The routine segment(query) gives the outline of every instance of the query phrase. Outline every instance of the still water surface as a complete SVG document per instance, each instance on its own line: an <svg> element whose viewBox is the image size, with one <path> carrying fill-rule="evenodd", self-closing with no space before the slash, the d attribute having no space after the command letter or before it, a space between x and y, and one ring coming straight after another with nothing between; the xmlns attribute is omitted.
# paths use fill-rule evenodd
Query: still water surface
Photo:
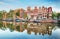
<svg viewBox="0 0 60 39"><path fill-rule="evenodd" d="M60 39L60 28L58 24L56 23L38 23L40 24L34 23L26 23L18 22L20 23L15 23L15 26L14 23L2 22L0 22L0 39Z"/></svg>

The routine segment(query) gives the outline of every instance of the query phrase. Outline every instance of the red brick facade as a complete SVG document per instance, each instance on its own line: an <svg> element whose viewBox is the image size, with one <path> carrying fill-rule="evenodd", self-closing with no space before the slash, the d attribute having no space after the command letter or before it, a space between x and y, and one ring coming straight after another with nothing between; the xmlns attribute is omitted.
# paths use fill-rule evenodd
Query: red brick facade
<svg viewBox="0 0 60 39"><path fill-rule="evenodd" d="M21 8L20 11L20 17L22 17L25 12L28 16L29 13L29 16L33 17L31 16L36 17L39 15L43 18L41 19L45 18L46 19L50 18L48 19L52 18L52 7L49 7L47 8L43 6L44 7L39 7L35 6L33 10L29 5L29 8L28 6L26 10L25 10Z"/></svg>

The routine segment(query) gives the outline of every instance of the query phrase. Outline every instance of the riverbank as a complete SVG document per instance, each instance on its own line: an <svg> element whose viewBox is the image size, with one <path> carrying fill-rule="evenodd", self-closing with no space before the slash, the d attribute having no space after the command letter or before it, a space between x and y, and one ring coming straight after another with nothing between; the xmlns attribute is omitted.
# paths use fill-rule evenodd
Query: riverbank
<svg viewBox="0 0 60 39"><path fill-rule="evenodd" d="M55 23L59 21L57 20L52 20L54 19L50 20L46 19L48 20L26 20L18 19L12 20L14 19L10 19L8 20L2 20L0 21L12 22L31 22L36 23L47 22L54 22Z"/></svg>

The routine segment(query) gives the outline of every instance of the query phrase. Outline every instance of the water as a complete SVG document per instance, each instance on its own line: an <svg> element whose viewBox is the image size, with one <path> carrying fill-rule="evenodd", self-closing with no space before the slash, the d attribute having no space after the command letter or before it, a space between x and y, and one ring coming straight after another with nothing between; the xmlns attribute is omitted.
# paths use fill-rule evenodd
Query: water
<svg viewBox="0 0 60 39"><path fill-rule="evenodd" d="M60 39L60 28L57 23L38 23L40 24L34 23L26 23L18 22L20 23L15 23L15 26L14 23L7 22L9 23L5 22L0 22L0 39Z"/></svg>

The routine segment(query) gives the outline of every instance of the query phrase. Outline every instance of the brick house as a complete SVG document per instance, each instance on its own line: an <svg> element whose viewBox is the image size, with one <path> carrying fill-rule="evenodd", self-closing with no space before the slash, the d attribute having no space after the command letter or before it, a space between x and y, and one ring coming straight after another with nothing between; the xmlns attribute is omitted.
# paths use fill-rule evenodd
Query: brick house
<svg viewBox="0 0 60 39"><path fill-rule="evenodd" d="M47 18L51 19L52 17L52 7L49 7L47 8L43 6L41 9L41 7L37 8L35 5L34 9L31 9L31 7L28 7L27 10L28 14L27 12L29 18L38 19L36 18L41 19L49 19Z"/></svg>
<svg viewBox="0 0 60 39"><path fill-rule="evenodd" d="M33 20L40 19L52 19L52 7L48 7L48 8L43 6L38 8L36 5L33 10L29 5L25 11L22 7L20 10L20 18L23 18L24 13L26 13L28 17L28 19L33 19L31 20L35 19Z"/></svg>

